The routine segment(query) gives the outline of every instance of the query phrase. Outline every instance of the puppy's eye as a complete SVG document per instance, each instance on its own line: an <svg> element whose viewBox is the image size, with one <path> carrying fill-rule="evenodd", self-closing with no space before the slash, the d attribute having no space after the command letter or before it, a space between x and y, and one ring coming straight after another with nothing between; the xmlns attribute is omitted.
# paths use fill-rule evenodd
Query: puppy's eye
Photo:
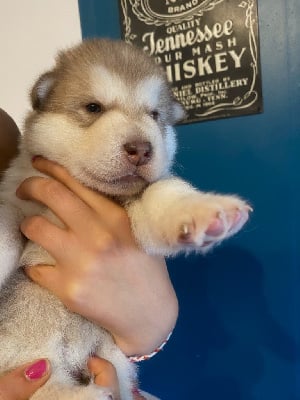
<svg viewBox="0 0 300 400"><path fill-rule="evenodd" d="M103 110L102 106L98 103L90 103L85 106L86 110L90 113L101 113Z"/></svg>
<svg viewBox="0 0 300 400"><path fill-rule="evenodd" d="M156 110L152 110L150 113L151 118L155 121L157 121L160 115L158 111Z"/></svg>

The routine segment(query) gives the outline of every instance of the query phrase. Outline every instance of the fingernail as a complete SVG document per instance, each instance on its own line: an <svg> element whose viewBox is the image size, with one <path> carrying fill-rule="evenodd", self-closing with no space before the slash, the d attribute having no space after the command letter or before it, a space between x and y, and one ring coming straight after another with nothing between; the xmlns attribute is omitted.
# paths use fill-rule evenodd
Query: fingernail
<svg viewBox="0 0 300 400"><path fill-rule="evenodd" d="M24 373L27 380L31 381L40 379L48 373L49 369L49 363L46 359L42 359L35 362L31 365L27 367Z"/></svg>

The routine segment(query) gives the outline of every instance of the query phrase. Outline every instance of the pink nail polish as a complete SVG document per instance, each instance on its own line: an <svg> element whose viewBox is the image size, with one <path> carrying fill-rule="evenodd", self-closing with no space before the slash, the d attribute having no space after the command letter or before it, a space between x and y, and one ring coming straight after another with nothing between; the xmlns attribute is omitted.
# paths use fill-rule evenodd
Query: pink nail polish
<svg viewBox="0 0 300 400"><path fill-rule="evenodd" d="M25 371L25 376L27 380L36 380L42 378L48 371L48 364L47 360L43 359L37 361L28 367L27 368Z"/></svg>

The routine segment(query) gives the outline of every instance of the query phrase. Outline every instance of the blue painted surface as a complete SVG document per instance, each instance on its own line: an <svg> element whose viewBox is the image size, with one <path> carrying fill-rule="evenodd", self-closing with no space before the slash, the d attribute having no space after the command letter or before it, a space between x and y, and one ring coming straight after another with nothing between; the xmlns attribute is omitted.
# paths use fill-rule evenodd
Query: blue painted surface
<svg viewBox="0 0 300 400"><path fill-rule="evenodd" d="M176 168L178 173L203 190L212 190L229 193L238 193L250 201L255 211L243 232L206 257L179 258L170 262L170 273L180 301L180 315L177 327L170 342L161 354L141 366L142 386L165 400L201 399L210 400L228 399L233 400L300 400L300 255L299 251L300 233L299 206L300 202L300 30L298 21L300 17L300 0L261 0L259 4L260 32L264 104L264 114L187 125L178 127L179 147ZM104 36L116 38L120 35L117 1L79 0L82 23L83 36Z"/></svg>

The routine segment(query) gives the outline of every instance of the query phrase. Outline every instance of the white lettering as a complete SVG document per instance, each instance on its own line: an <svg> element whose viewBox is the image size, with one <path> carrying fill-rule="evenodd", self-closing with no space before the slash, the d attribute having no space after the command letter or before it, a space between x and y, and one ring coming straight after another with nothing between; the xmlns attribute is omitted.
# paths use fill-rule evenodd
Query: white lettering
<svg viewBox="0 0 300 400"><path fill-rule="evenodd" d="M217 41L216 44L215 48L217 52L218 51L223 50L224 46L223 42L219 41Z"/></svg>
<svg viewBox="0 0 300 400"><path fill-rule="evenodd" d="M207 54L208 53L212 53L212 48L210 44L206 44L205 49L205 53Z"/></svg>
<svg viewBox="0 0 300 400"><path fill-rule="evenodd" d="M229 53L231 56L235 64L235 68L241 68L241 59L243 55L246 50L246 47L244 47L239 55L233 50L230 50Z"/></svg>
<svg viewBox="0 0 300 400"><path fill-rule="evenodd" d="M219 53L215 55L216 72L220 72L228 70L227 60L226 55L227 57L227 53L225 52L221 53Z"/></svg>
<svg viewBox="0 0 300 400"><path fill-rule="evenodd" d="M170 2L168 2L172 0L166 0L166 5L170 7L168 7L168 13L177 13L186 11L191 9L197 5L198 5L198 0L193 0L186 2L186 3L179 6L169 6L170 4ZM176 1L172 1L173 4Z"/></svg>
<svg viewBox="0 0 300 400"><path fill-rule="evenodd" d="M209 62L211 60L212 56L210 55L205 59L201 58L203 57L198 58L198 66L199 76L203 76L209 74L213 74L213 70Z"/></svg>
<svg viewBox="0 0 300 400"><path fill-rule="evenodd" d="M177 61L182 60L182 52L178 51L180 52L176 51L178 52L175 52L175 60Z"/></svg>
<svg viewBox="0 0 300 400"><path fill-rule="evenodd" d="M199 55L200 57L201 53L201 49L199 45L198 47L194 48L192 48L192 53L193 57L195 55Z"/></svg>
<svg viewBox="0 0 300 400"><path fill-rule="evenodd" d="M175 81L179 81L181 80L181 76L180 65L181 64L177 63L175 65L174 63L175 75Z"/></svg>
<svg viewBox="0 0 300 400"><path fill-rule="evenodd" d="M191 79L196 76L202 77L216 73L228 71L231 63L236 68L241 68L241 60L246 48L243 48L239 54L232 50L228 52L221 52L213 55L211 54L205 57L199 57L192 59L186 60L183 62L177 62L166 66L167 77L170 82L179 81L184 78L187 79ZM235 85L243 85L248 84L241 80L232 80L224 78L221 83L217 80L220 89L221 88L226 89ZM199 91L205 91L203 84L203 89L200 88Z"/></svg>
<svg viewBox="0 0 300 400"><path fill-rule="evenodd" d="M193 78L196 74L195 60L187 60L183 65L184 77L187 79Z"/></svg>
<svg viewBox="0 0 300 400"><path fill-rule="evenodd" d="M232 34L233 30L233 22L230 20L226 20L223 24L219 23L215 23L212 27L205 25L201 30L198 26L193 30L188 30L185 32L176 33L174 36L170 36L165 38L157 38L156 40L155 33L157 32L147 32L142 36L142 40L144 44L144 50L151 55L163 54L162 53L180 49L200 43L208 42L212 39L218 39L224 36L228 36Z"/></svg>
<svg viewBox="0 0 300 400"><path fill-rule="evenodd" d="M234 47L238 44L237 43L236 37L232 37L234 38L228 39L227 44L228 44L228 48L233 47Z"/></svg>

